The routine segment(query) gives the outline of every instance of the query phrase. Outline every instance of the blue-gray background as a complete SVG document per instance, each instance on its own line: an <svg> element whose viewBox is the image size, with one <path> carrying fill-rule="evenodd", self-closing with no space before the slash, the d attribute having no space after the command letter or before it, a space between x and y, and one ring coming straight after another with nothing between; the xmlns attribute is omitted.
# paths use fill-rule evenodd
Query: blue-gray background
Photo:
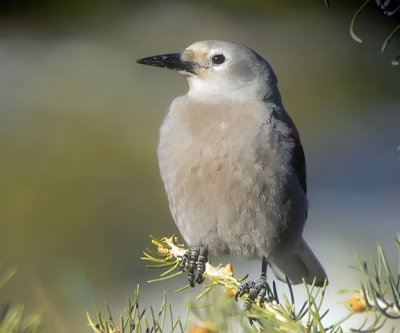
<svg viewBox="0 0 400 333"><path fill-rule="evenodd" d="M92 309L91 299L101 303L107 299L117 312L125 305L126 297L140 282L144 301L158 304L164 288L169 290L177 308L182 307L183 295L173 296L172 288L185 284L184 277L150 286L144 282L158 273L145 268L139 258L148 241L148 233L162 236L176 233L159 176L155 152L159 126L171 99L187 91L186 81L176 73L137 65L134 60L145 56L180 51L196 40L213 39L234 40L249 46L268 59L277 73L284 104L299 128L306 154L308 170L310 212L304 236L323 263L331 280L328 303L333 309L330 321L345 312L338 302L346 296L336 295L336 290L358 286L359 275L347 266L355 263L354 252L366 255L375 251L376 241L381 239L394 265L397 257L393 239L400 226L400 70L389 63L400 49L399 36L382 56L379 51L385 37L396 25L369 7L359 18L356 29L366 42L361 45L350 39L348 30L351 17L360 4L356 1L343 4L333 2L331 8L326 8L323 1L284 2L274 1L221 1L217 4L211 1L94 2L78 2L25 1L0 8L0 259L5 267L18 266L18 274L1 293L0 302L24 300L30 309L39 307L45 314L44 321L50 332L87 332L85 312ZM260 263L236 261L235 269L240 273L249 272L256 279ZM230 258L216 259L227 263Z"/></svg>

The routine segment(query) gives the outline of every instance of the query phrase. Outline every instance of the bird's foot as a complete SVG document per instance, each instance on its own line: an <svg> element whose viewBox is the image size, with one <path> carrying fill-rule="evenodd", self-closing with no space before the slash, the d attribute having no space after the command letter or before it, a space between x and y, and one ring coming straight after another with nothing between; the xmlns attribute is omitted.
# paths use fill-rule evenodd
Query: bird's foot
<svg viewBox="0 0 400 333"><path fill-rule="evenodd" d="M247 293L248 295L245 301L244 306L244 310L250 310L254 301L258 298L260 307L266 301L272 302L273 300L277 301L276 288L274 283L273 286L274 287L273 291L267 282L267 269L268 263L266 257L262 257L262 264L261 275L257 282L250 281L243 283L238 289L235 295L236 302L240 296L242 296Z"/></svg>
<svg viewBox="0 0 400 333"><path fill-rule="evenodd" d="M179 269L182 271L188 270L188 280L191 287L194 287L196 283L201 284L204 280L203 274L205 271L205 266L208 259L208 247L192 247L185 252L179 265ZM197 272L197 278L195 277Z"/></svg>
<svg viewBox="0 0 400 333"><path fill-rule="evenodd" d="M259 280L255 281L249 281L242 284L238 289L235 295L236 301L240 297L247 293L248 294L247 298L244 303L244 310L250 310L254 301L258 298L260 306L265 302L267 293L270 289L265 276L261 276Z"/></svg>

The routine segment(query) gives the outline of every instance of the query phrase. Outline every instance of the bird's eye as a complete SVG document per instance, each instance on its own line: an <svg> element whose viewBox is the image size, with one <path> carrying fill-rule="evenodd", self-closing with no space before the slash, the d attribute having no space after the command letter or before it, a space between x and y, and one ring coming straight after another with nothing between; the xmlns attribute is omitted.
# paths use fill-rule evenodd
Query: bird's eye
<svg viewBox="0 0 400 333"><path fill-rule="evenodd" d="M212 56L211 60L214 65L219 65L225 62L226 59L224 55L222 54L217 54L213 56Z"/></svg>

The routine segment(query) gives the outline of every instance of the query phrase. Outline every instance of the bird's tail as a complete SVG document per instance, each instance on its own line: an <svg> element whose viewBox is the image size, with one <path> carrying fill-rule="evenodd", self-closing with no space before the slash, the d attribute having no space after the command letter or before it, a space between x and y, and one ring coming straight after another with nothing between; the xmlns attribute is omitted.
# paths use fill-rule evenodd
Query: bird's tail
<svg viewBox="0 0 400 333"><path fill-rule="evenodd" d="M322 266L310 248L302 238L295 246L291 252L284 255L273 255L268 258L269 263L276 277L281 281L286 282L286 276L291 284L298 284L303 283L303 278L308 284L312 284L315 278L315 286L322 286L327 278L327 276Z"/></svg>

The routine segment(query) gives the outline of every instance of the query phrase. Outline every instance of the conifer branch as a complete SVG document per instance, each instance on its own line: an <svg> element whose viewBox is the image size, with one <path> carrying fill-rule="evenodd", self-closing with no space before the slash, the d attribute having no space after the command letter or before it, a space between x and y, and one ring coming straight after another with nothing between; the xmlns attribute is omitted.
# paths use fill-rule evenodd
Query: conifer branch
<svg viewBox="0 0 400 333"><path fill-rule="evenodd" d="M242 310L242 306L235 301L233 297L241 284L247 277L235 278L231 264L214 266L208 261L204 275L206 279L203 290L189 306L185 319L174 318L171 305L167 303L165 292L161 307L158 313L149 305L142 308L139 304L139 288L135 293L133 301L129 299L127 310L116 323L107 304L104 316L96 305L97 320L93 320L88 313L89 326L97 333L170 332L181 333L185 332L196 333L235 332L239 327L241 332L267 332L275 333L284 332L337 333L343 332L342 325L355 316L365 315L365 321L357 328L350 331L355 332L368 332L387 331L388 326L394 328L394 322L400 319L400 271L395 273L389 264L382 247L379 243L377 249L377 259L371 257L367 260L358 259L359 263L358 269L362 275L363 281L358 289L348 290L353 294L346 302L349 313L337 323L325 324L325 317L329 310L324 308L326 285L321 288L303 283L306 291L306 300L299 303L294 294L292 287L288 282L288 295L277 290L277 285L273 281L267 293L267 300L263 302L257 300L249 311ZM182 273L179 269L179 264L186 250L185 246L179 243L176 236L159 239L151 236L151 241L157 251L147 249L142 258L149 263L147 267L163 269L160 277L149 281L153 282L172 278ZM398 250L400 250L400 234L398 234L396 240ZM181 291L189 286L176 290ZM246 299L246 294L241 299Z"/></svg>

